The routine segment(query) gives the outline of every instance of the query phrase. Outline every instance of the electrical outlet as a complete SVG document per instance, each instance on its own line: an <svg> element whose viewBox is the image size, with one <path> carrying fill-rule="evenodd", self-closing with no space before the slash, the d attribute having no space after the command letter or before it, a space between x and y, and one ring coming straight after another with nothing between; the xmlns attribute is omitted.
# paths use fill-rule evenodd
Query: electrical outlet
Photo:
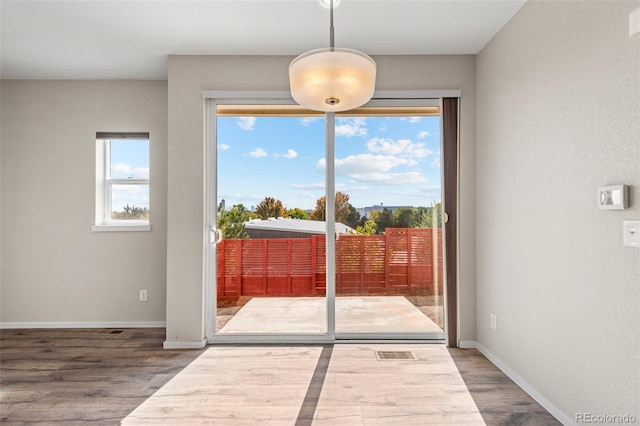
<svg viewBox="0 0 640 426"><path fill-rule="evenodd" d="M139 301L144 302L148 301L147 289L140 289L139 292Z"/></svg>
<svg viewBox="0 0 640 426"><path fill-rule="evenodd" d="M640 220L623 220L623 245L629 247L640 247Z"/></svg>
<svg viewBox="0 0 640 426"><path fill-rule="evenodd" d="M490 325L493 330L497 330L497 318L495 314L491 313L490 314Z"/></svg>

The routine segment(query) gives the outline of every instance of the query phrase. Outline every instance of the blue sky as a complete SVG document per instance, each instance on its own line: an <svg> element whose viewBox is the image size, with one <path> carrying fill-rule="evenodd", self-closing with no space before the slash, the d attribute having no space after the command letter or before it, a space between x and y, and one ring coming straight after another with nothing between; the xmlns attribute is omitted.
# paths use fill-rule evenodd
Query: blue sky
<svg viewBox="0 0 640 426"><path fill-rule="evenodd" d="M325 168L324 117L311 118L295 117L237 117L223 116L217 118L218 176L218 201L225 199L227 207L240 203L251 209L268 195L281 200L286 208L313 209L317 199L325 194ZM439 117L353 117L336 119L336 190L348 193L352 206L361 207L383 204L389 206L396 205L429 206L441 200Z"/></svg>
<svg viewBox="0 0 640 426"><path fill-rule="evenodd" d="M119 140L115 139L110 142L111 167L110 174L112 178L131 178L136 179L138 178L149 179L149 140L135 140L129 139ZM112 211L122 211L122 208L126 205L149 208L149 189L148 185L128 185L114 185L112 189Z"/></svg>

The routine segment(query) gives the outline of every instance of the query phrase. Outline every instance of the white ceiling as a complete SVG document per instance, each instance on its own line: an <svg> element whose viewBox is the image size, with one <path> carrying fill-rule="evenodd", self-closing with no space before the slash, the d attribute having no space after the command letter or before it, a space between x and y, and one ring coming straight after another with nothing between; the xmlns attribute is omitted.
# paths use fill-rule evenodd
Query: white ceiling
<svg viewBox="0 0 640 426"><path fill-rule="evenodd" d="M328 46L329 12L319 6L317 0L283 0L119 1L76 0L72 1L44 0L40 1L0 0L1 40L1 78L110 79L167 79L167 54L297 55L311 49ZM371 55L394 54L476 54L519 9L527 0L470 1L394 0L343 0L335 12L335 28L336 46L355 48Z"/></svg>

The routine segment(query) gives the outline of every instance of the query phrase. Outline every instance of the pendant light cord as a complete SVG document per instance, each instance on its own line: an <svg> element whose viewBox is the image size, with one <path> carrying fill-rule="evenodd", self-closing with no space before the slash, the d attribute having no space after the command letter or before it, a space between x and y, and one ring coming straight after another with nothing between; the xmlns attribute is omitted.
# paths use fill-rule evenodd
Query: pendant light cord
<svg viewBox="0 0 640 426"><path fill-rule="evenodd" d="M334 32L333 13L333 6L334 0L330 0L330 48L332 49L335 47L334 42Z"/></svg>

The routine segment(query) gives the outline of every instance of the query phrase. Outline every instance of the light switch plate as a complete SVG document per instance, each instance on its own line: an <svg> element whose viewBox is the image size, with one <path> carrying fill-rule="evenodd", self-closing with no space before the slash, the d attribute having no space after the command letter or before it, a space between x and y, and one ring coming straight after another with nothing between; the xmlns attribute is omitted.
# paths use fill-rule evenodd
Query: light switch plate
<svg viewBox="0 0 640 426"><path fill-rule="evenodd" d="M636 247L640 248L640 220L625 220L623 223L623 245L629 247Z"/></svg>

